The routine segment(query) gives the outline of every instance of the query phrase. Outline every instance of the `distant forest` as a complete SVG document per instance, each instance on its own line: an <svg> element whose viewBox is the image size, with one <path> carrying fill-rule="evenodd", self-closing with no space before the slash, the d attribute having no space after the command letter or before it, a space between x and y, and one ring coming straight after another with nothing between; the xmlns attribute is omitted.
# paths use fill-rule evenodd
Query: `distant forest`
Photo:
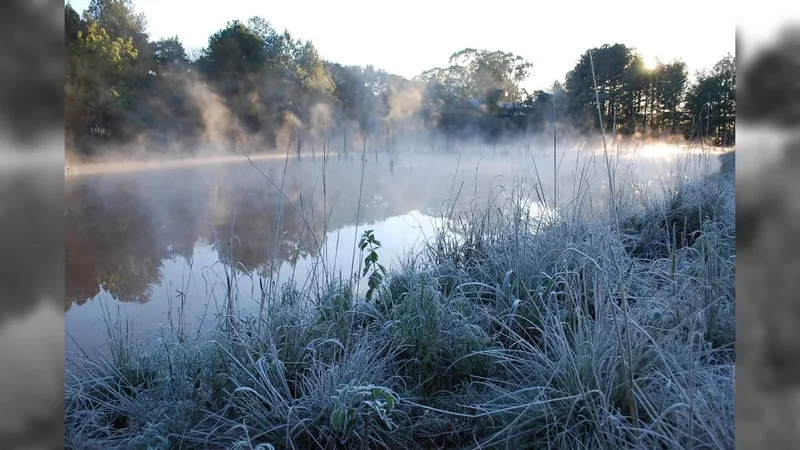
<svg viewBox="0 0 800 450"><path fill-rule="evenodd" d="M375 68L346 66L322 59L312 43L295 38L288 31L278 32L265 18L255 17L244 22L232 21L208 38L207 47L190 55L177 37L152 41L148 35L146 18L135 10L132 0L93 0L81 15L67 3L65 7L66 56L66 134L68 148L76 154L89 156L103 148L131 148L142 145L154 149L187 153L201 146L218 145L222 148L245 138L258 140L252 151L296 149L300 151L319 144L346 151L348 146L359 150L369 142L391 147L394 138L404 133L437 132L454 139L479 137L488 142L525 133L552 132L554 115L559 128L581 133L599 133L600 117L608 135L700 138L717 145L732 145L735 140L735 57L725 54L710 70L700 71L691 81L686 64L679 60L661 63L649 69L635 49L622 44L604 45L576 56L577 65L549 89L527 92L519 85L536 69L519 56L507 52L469 48L453 53L446 68L433 68L410 80ZM590 53L593 59L597 93L593 82Z"/></svg>

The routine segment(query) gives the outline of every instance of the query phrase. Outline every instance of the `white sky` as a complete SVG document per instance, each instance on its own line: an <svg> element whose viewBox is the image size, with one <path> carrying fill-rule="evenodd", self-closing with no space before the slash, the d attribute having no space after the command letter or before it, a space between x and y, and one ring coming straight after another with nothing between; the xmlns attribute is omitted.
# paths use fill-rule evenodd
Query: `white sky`
<svg viewBox="0 0 800 450"><path fill-rule="evenodd" d="M390 3L364 0L312 0L300 1L228 0L217 2L190 0L134 0L136 11L146 14L152 39L177 35L187 49L204 47L210 35L224 27L228 20L244 20L256 15L266 18L278 31L289 30L296 39L311 40L325 59L348 65L371 65L410 78L430 68L447 65L450 54L467 47L514 52L533 64L533 77L523 85L529 89L547 88L556 80L562 80L586 49L606 44L622 43L635 48L646 58L666 61L681 57L692 71L710 67L727 53L735 54L736 11L732 10L733 2L721 0L676 0L659 4L632 0L619 0L602 3L560 0L543 2L515 0L487 2L408 0ZM70 0L73 7L81 14L90 0ZM773 10L762 13L764 17L779 15Z"/></svg>

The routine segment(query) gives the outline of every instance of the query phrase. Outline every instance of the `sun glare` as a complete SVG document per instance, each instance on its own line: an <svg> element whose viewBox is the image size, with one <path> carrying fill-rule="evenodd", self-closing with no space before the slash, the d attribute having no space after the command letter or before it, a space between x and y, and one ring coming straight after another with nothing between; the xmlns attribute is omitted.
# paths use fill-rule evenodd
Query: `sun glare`
<svg viewBox="0 0 800 450"><path fill-rule="evenodd" d="M658 59L655 57L647 57L645 58L644 59L644 63L647 70L653 70L657 68L658 63Z"/></svg>

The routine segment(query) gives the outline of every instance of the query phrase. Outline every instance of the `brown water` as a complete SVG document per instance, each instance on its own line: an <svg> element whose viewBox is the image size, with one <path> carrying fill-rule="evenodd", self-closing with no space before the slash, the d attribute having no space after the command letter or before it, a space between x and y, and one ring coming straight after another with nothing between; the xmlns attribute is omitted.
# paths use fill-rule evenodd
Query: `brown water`
<svg viewBox="0 0 800 450"><path fill-rule="evenodd" d="M258 308L261 292L272 281L278 286L292 278L299 288L309 285L312 273L319 273L321 260L327 269L341 270L345 274L358 269L359 254L354 254L355 241L364 229L373 229L383 246L379 251L384 265L394 264L410 251L416 249L443 224L442 206L451 198L464 207L477 198L483 201L526 180L524 191L532 203L537 202L532 185L540 183L547 196L553 191L553 160L550 151L530 152L523 147L459 155L369 155L362 168L361 157L342 157L289 159L282 191L295 206L288 203L266 177L281 186L285 161L275 157L254 161L264 174L247 162L230 160L140 168L95 165L77 175L66 176L66 311L67 351L96 348L107 341L105 317L130 323L134 331L153 333L162 325L183 321L191 330L214 321L214 315L222 312L226 294L226 261L236 261L238 306L247 309ZM650 148L634 157L623 155L614 162L620 184L630 183L633 176L656 188L677 171L669 165L676 159L687 159L674 149ZM586 176L593 184L589 190L602 196L607 192L607 175L602 157L592 162L588 151L561 151L558 162L559 197L570 198L576 190L576 181ZM183 310L183 318L177 317L178 308Z"/></svg>

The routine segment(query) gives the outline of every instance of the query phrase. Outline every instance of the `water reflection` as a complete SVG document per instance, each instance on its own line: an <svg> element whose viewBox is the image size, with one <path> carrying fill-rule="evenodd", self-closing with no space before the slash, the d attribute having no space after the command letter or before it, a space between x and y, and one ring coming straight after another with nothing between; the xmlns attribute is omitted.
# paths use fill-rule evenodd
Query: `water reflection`
<svg viewBox="0 0 800 450"><path fill-rule="evenodd" d="M287 196L305 216L301 215L251 167L244 165L214 169L177 170L166 172L95 176L67 182L67 243L67 310L74 303L80 305L106 291L114 300L143 303L151 299L153 286L163 282L162 262L180 257L189 262L194 261L196 244L208 245L217 254L216 259L233 259L250 271L264 275L285 263L316 256L327 229L334 230L355 222L358 185L358 178L337 171L357 168L349 165L336 167L328 176L336 177L336 190L317 182L314 166L298 163L291 166L283 188ZM379 178L365 179L363 206L360 211L361 221L372 222L420 208L419 195L406 189L387 189ZM266 172L280 183L278 167L272 166Z"/></svg>
<svg viewBox="0 0 800 450"><path fill-rule="evenodd" d="M73 307L66 316L67 344L68 351L94 347L106 341L106 324L103 317L109 317L115 322L119 316L135 332L157 332L161 325L175 325L179 322L189 330L199 330L212 323L215 315L223 313L226 299L226 271L222 266L218 247L199 238L189 255L175 255L165 260L158 270L159 276L153 284L140 284L142 290L148 292L150 301L131 301L111 291L100 288L91 302L83 302L79 308ZM419 247L426 237L432 234L442 221L416 211L370 224L376 235L390 237L383 239L381 253L386 260L394 260ZM332 264L348 272L353 254L353 238L356 234L356 227L351 225L327 234L322 251L330 257ZM256 312L267 280L259 278L258 274L241 271L236 274L236 301L238 307ZM274 279L277 284L292 278L300 289L308 287L316 261L312 256L290 261L284 261L277 267ZM184 315L180 320L177 316L178 305L184 309ZM359 258L357 254L354 263L357 267Z"/></svg>
<svg viewBox="0 0 800 450"><path fill-rule="evenodd" d="M224 303L224 262L235 261L239 272L239 306L257 305L263 280L272 278L278 284L293 277L301 288L319 259L347 274L360 258L353 251L358 234L369 226L383 243L382 256L392 262L430 235L451 211L441 208L447 199L457 199L462 206L481 200L501 203L516 179L537 180L520 186L535 211L541 209L535 189L550 193L553 185L552 157L545 152L534 157L525 149L496 156L417 155L403 158L382 156L365 164L362 187L362 161L344 158L290 160L286 166L279 159L257 163L264 175L245 162L134 172L120 172L68 178L66 188L66 298L68 349L76 349L71 337L88 348L105 341L104 307L148 331L169 320L170 305L184 304L187 327L198 327L204 316L208 322ZM595 190L602 195L607 180L603 171L588 175L584 169L591 166L574 154L559 155L558 197L571 198L581 187L580 178L597 184ZM670 171L657 164L636 164L637 177L647 180ZM265 176L280 186L292 205L272 186Z"/></svg>

